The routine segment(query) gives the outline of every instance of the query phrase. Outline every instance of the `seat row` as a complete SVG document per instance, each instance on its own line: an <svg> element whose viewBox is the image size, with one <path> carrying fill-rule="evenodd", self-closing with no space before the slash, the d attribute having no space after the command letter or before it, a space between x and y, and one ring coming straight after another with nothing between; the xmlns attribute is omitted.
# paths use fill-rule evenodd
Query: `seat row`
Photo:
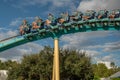
<svg viewBox="0 0 120 80"><path fill-rule="evenodd" d="M27 34L32 32L36 32L38 30L44 29L48 30L51 29L51 25L52 27L58 25L56 26L63 27L63 24L66 23L80 21L85 21L95 19L102 19L107 18L111 19L118 18L120 17L120 10L118 9L115 10L109 10L111 11L105 10L101 10L97 12L96 12L93 10L88 10L84 13L80 12L81 11L76 11L71 14L71 15L66 12L61 13L59 17L57 19L53 14L49 13L48 16L48 17L44 22L40 17L36 16L38 17L35 17L35 21L32 22L32 24L29 24L27 20L23 20L22 25L21 23L19 31L21 35Z"/></svg>

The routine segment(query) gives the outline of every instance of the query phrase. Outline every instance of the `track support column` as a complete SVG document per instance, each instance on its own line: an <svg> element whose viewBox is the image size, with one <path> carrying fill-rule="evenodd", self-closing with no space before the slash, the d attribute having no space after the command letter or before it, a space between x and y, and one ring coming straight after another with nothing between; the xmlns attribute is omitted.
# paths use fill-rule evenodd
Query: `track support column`
<svg viewBox="0 0 120 80"><path fill-rule="evenodd" d="M60 76L59 67L59 42L58 38L54 38L54 57L53 61L54 59L53 64L53 76L52 80L60 80Z"/></svg>
<svg viewBox="0 0 120 80"><path fill-rule="evenodd" d="M52 80L55 80L55 54L53 54L53 69L52 73L53 71L52 76Z"/></svg>

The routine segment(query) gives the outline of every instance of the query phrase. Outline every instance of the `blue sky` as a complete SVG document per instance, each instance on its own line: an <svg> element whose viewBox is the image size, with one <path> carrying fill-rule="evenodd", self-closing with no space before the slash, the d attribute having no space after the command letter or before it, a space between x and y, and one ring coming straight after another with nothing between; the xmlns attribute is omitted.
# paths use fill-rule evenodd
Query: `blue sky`
<svg viewBox="0 0 120 80"><path fill-rule="evenodd" d="M33 21L35 16L39 16L45 20L47 18L47 14L49 13L53 13L57 18L61 12L66 12L67 10L70 14L72 11L79 10L84 11L90 9L98 10L103 9L120 9L120 4L119 6L120 0L77 0L1 0L0 3L0 40L1 40L7 37L13 36L17 34L18 34L18 30L17 30L23 19L27 19L30 23L31 22ZM84 50L87 52L87 55L91 56L93 61L95 62L100 60L109 61L113 61L118 65L120 66L120 55L119 57L120 51L120 31L101 31L97 32L94 32L78 33L66 35L63 35L60 39L60 48L73 48L77 49ZM40 51L45 45L49 45L53 47L53 39L49 38L47 39L45 39L30 43L20 46L17 47L0 53L0 59L3 60L11 59L12 60L18 60L25 54L32 54Z"/></svg>

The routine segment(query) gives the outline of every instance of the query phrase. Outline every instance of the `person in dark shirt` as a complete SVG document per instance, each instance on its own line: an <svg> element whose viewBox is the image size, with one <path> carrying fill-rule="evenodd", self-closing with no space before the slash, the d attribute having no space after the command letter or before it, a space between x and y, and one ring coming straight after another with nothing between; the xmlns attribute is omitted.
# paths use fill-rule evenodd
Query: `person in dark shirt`
<svg viewBox="0 0 120 80"><path fill-rule="evenodd" d="M97 18L100 19L107 18L108 16L108 12L105 8L105 10L100 10L98 13Z"/></svg>

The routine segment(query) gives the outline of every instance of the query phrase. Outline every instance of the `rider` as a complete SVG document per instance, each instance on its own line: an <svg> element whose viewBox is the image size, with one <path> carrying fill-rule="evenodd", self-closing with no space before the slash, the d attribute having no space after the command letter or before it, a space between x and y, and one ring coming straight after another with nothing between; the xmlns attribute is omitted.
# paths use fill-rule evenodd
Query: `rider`
<svg viewBox="0 0 120 80"><path fill-rule="evenodd" d="M78 11L74 11L76 12L73 12L72 16L70 16L70 20L73 21L77 21L82 19L82 13Z"/></svg>
<svg viewBox="0 0 120 80"><path fill-rule="evenodd" d="M42 29L42 19L37 16L36 18L35 16L35 20L32 24L32 29Z"/></svg>
<svg viewBox="0 0 120 80"><path fill-rule="evenodd" d="M60 17L58 21L58 24L56 25L62 26L64 22L65 23L66 23L70 21L70 17L68 13L69 12L63 13L65 12L61 13Z"/></svg>
<svg viewBox="0 0 120 80"><path fill-rule="evenodd" d="M19 29L20 35L22 35L24 34L24 27L22 25L18 28L21 28Z"/></svg>
<svg viewBox="0 0 120 80"><path fill-rule="evenodd" d="M63 21L65 22L69 22L70 18L69 20L69 16L68 12L63 13L61 15L61 19L65 20Z"/></svg>
<svg viewBox="0 0 120 80"><path fill-rule="evenodd" d="M45 21L44 28L48 30L49 29L51 28L51 21L48 19Z"/></svg>
<svg viewBox="0 0 120 80"><path fill-rule="evenodd" d="M120 9L116 9L118 10L115 10L115 18L116 18L120 17Z"/></svg>
<svg viewBox="0 0 120 80"><path fill-rule="evenodd" d="M120 10L112 10L112 11L109 16L110 19L119 18L120 16Z"/></svg>
<svg viewBox="0 0 120 80"><path fill-rule="evenodd" d="M97 18L100 19L107 18L108 14L108 12L105 8L105 10L100 10L98 13L98 14Z"/></svg>
<svg viewBox="0 0 120 80"><path fill-rule="evenodd" d="M41 29L44 27L43 24L43 20L42 19L38 17L38 19L36 19L37 27L38 25L40 30Z"/></svg>
<svg viewBox="0 0 120 80"><path fill-rule="evenodd" d="M115 11L113 10L109 15L108 17L111 19L114 19L115 17Z"/></svg>
<svg viewBox="0 0 120 80"><path fill-rule="evenodd" d="M45 25L44 25L46 29L54 28L52 27L55 26L57 23L57 21L53 14L49 13L48 16L47 20L45 21Z"/></svg>
<svg viewBox="0 0 120 80"><path fill-rule="evenodd" d="M82 20L85 20L94 19L95 15L95 11L91 10L87 10L85 14L84 14L82 18L84 19Z"/></svg>
<svg viewBox="0 0 120 80"><path fill-rule="evenodd" d="M51 25L56 25L57 23L54 16L52 15L54 14L49 13L48 16L48 20L51 21Z"/></svg>
<svg viewBox="0 0 120 80"><path fill-rule="evenodd" d="M23 20L23 22L21 26L20 27L20 34L23 35L26 33L30 33L30 26L27 21L28 20Z"/></svg>

